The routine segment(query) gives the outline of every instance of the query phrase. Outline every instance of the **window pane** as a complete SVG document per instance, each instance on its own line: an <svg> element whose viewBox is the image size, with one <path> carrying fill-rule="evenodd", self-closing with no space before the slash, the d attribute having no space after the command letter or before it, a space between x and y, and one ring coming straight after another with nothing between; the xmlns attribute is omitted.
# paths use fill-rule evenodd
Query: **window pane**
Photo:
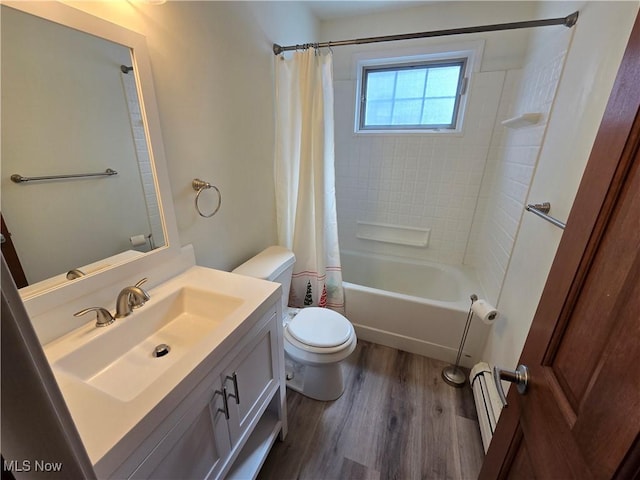
<svg viewBox="0 0 640 480"><path fill-rule="evenodd" d="M397 100L394 104L393 115L391 125L416 125L420 124L422 105L422 99L417 100Z"/></svg>
<svg viewBox="0 0 640 480"><path fill-rule="evenodd" d="M427 81L426 96L428 97L455 96L457 90L460 71L461 66L450 66L430 69Z"/></svg>
<svg viewBox="0 0 640 480"><path fill-rule="evenodd" d="M464 69L464 61L451 60L446 62L387 65L377 67L367 67L364 71L363 79L365 91L361 124L362 128L371 127L375 129L398 128L405 126L409 128L455 128L456 110L458 103L458 88Z"/></svg>
<svg viewBox="0 0 640 480"><path fill-rule="evenodd" d="M394 91L396 72L394 71L386 71L382 72L369 72L367 79L367 88L366 97L371 100L384 99L392 99L394 95Z"/></svg>
<svg viewBox="0 0 640 480"><path fill-rule="evenodd" d="M426 69L412 69L410 70L402 70L398 72L395 99L409 98L423 98L424 92Z"/></svg>
<svg viewBox="0 0 640 480"><path fill-rule="evenodd" d="M392 101L386 101L376 100L376 101L367 101L366 112L365 125L389 125L391 121Z"/></svg>
<svg viewBox="0 0 640 480"><path fill-rule="evenodd" d="M455 98L439 98L437 99L425 99L425 105L421 123L435 125L447 125L452 123L455 103Z"/></svg>

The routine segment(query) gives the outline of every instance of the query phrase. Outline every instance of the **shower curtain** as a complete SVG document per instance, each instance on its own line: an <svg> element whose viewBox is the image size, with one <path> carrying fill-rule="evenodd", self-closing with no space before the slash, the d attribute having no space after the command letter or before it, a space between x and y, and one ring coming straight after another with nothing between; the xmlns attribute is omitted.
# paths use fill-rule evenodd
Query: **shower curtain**
<svg viewBox="0 0 640 480"><path fill-rule="evenodd" d="M291 288L289 294L289 305L294 307L315 306L328 307L338 311L344 311L344 303L337 228L334 162L334 137L332 56L311 48L303 52L295 52L291 59L286 59L282 56L276 57L276 124L275 179L278 234L279 244L293 250L296 258Z"/></svg>

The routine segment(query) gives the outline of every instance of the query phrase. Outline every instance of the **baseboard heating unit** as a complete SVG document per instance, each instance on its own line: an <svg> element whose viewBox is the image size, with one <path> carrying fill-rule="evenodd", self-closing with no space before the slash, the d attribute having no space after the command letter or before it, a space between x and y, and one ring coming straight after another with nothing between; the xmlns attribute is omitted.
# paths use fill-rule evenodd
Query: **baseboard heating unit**
<svg viewBox="0 0 640 480"><path fill-rule="evenodd" d="M470 372L469 379L472 389L478 417L483 444L485 452L487 451L499 417L502 409L502 405L492 373L491 367L486 362L480 362L473 367Z"/></svg>

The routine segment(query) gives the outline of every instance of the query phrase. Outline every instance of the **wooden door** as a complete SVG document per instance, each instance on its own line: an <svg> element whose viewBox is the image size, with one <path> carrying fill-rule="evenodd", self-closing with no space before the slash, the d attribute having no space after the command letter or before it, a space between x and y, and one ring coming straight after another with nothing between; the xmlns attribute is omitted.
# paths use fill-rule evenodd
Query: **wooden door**
<svg viewBox="0 0 640 480"><path fill-rule="evenodd" d="M3 217L0 213L1 234L2 232L3 239L1 247L2 254L5 258L12 276L18 289L29 285L28 283L15 248L13 243L11 234L6 225Z"/></svg>
<svg viewBox="0 0 640 480"><path fill-rule="evenodd" d="M503 411L480 475L480 479L509 478L587 479L592 478L635 478L640 475L640 109L640 21L637 19L589 160L520 360L530 371L529 391L523 396L511 387L508 398L509 406ZM514 370L515 365L501 365Z"/></svg>

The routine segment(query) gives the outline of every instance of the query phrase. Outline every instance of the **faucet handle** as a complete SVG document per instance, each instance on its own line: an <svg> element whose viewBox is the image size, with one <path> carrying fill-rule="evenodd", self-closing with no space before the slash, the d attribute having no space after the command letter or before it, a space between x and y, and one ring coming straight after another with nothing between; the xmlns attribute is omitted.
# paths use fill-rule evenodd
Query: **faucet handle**
<svg viewBox="0 0 640 480"><path fill-rule="evenodd" d="M137 282L134 286L140 288L141 286L142 285L148 281L148 279L149 278L145 277L143 278Z"/></svg>
<svg viewBox="0 0 640 480"><path fill-rule="evenodd" d="M96 327L102 327L107 326L114 322L115 319L110 312L106 309L102 307L90 307L74 313L74 316L77 317L84 315L89 312L94 311L96 312Z"/></svg>

